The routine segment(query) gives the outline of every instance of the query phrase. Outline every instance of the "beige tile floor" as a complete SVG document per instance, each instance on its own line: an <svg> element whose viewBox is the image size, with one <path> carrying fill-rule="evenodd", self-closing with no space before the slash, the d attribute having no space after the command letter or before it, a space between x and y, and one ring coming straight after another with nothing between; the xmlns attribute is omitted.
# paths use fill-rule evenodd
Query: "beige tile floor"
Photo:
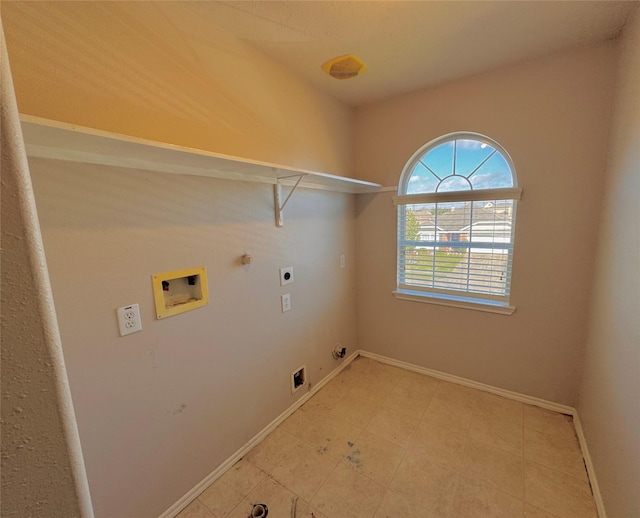
<svg viewBox="0 0 640 518"><path fill-rule="evenodd" d="M270 518L291 518L292 499L296 499L297 518L472 517L583 518L598 517L571 417L473 389L404 370L359 357L206 490L178 516L182 518L247 518L255 502L267 504Z"/></svg>

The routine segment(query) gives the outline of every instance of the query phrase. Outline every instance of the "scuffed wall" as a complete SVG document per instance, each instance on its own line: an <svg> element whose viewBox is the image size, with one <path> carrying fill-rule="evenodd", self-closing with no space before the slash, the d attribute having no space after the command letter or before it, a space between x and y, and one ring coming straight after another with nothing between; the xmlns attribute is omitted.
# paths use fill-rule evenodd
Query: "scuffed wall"
<svg viewBox="0 0 640 518"><path fill-rule="evenodd" d="M358 347L355 323L355 196L299 188L285 209L285 227L275 228L271 185L147 172L40 159L30 164L67 368L96 516L156 516L166 510L303 394L290 395L290 372L304 363L314 384L339 365L330 355L338 340L352 351ZM329 97L318 93L289 73L243 45L199 12L198 3L128 2L21 2L3 5L9 52L14 62L17 101L22 113L139 137L329 173L351 174L352 111ZM159 321L153 315L151 274L196 266L207 267L211 302L207 307ZM119 338L115 309L133 303L140 303L143 331ZM279 286L279 267L294 265L296 282L285 290ZM290 292L293 310L281 313L280 295ZM239 259L245 251L253 254L254 264L243 268ZM339 268L340 254L346 255L346 269Z"/></svg>
<svg viewBox="0 0 640 518"><path fill-rule="evenodd" d="M355 209L353 195L298 189L286 207L284 228L275 228L272 186L34 159L30 163L77 417L97 516L151 516L160 514L237 450L303 394L290 394L290 372L305 363L311 383L317 383L339 364L330 355L336 341L355 351L357 340L355 325ZM162 320L155 320L151 274L196 266L207 267L210 301L208 306ZM143 331L119 338L115 308L139 302ZM279 285L279 267L294 266L295 282L285 288ZM280 295L291 293L292 310L281 313ZM248 251L255 261L244 268L239 258ZM346 255L347 268L339 268L339 255Z"/></svg>

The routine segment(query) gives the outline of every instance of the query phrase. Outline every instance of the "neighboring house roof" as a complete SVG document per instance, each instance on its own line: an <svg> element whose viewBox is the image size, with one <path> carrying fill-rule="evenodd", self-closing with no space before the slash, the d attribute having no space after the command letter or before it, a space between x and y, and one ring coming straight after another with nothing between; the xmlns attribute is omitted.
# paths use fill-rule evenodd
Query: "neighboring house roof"
<svg viewBox="0 0 640 518"><path fill-rule="evenodd" d="M414 210L414 214L419 223L421 227L431 227L435 225L435 220L433 215L427 208L423 208L415 211Z"/></svg>
<svg viewBox="0 0 640 518"><path fill-rule="evenodd" d="M430 228L436 228L442 231L457 232L465 230L481 222L500 223L504 225L511 225L511 218L505 209L504 211L504 205L486 208L475 203L472 211L470 202L462 206L450 211L444 212L436 215L424 207L413 212L420 225L421 229Z"/></svg>

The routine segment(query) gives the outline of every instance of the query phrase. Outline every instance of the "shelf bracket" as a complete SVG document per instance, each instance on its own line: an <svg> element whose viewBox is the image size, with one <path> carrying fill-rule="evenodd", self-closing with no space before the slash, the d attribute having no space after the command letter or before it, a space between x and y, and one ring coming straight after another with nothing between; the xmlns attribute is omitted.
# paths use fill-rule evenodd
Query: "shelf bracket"
<svg viewBox="0 0 640 518"><path fill-rule="evenodd" d="M299 185L303 177L306 176L306 172L294 175L286 176L277 178L276 184L274 184L274 197L275 217L276 227L283 227L283 219L282 212L294 192ZM279 180L290 178L298 178L284 201L281 204L282 194L282 185Z"/></svg>

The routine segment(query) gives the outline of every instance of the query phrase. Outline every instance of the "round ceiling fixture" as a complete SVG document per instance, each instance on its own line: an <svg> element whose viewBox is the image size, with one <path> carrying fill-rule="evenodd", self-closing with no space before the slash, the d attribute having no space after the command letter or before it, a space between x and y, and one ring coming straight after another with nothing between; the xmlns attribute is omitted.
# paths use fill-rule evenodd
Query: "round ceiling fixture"
<svg viewBox="0 0 640 518"><path fill-rule="evenodd" d="M361 74L367 70L367 66L359 58L351 54L349 54L334 58L326 62L322 65L322 69L330 76L340 80L353 78Z"/></svg>

